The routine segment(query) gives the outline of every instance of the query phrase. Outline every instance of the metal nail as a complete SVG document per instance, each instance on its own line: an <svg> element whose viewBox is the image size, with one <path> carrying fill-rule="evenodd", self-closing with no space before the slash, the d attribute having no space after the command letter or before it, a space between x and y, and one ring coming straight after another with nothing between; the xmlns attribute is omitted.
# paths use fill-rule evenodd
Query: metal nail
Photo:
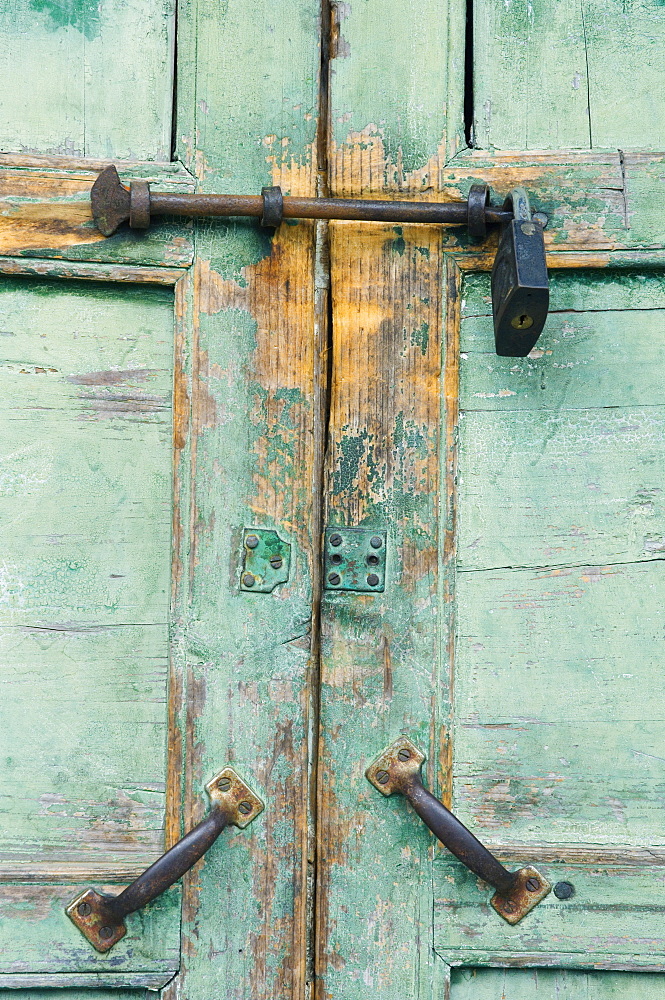
<svg viewBox="0 0 665 1000"><path fill-rule="evenodd" d="M372 573L367 576L367 583L371 586L375 586L379 584L379 576L374 573Z"/></svg>
<svg viewBox="0 0 665 1000"><path fill-rule="evenodd" d="M328 575L328 579L329 583L336 586L341 582L341 576L337 573L333 572Z"/></svg>
<svg viewBox="0 0 665 1000"><path fill-rule="evenodd" d="M565 881L560 881L554 887L554 893L557 898L563 900L571 898L575 892L574 886L570 883Z"/></svg>
<svg viewBox="0 0 665 1000"><path fill-rule="evenodd" d="M245 543L248 548L253 549L257 547L259 543L259 540L257 536L253 534L249 534L245 539Z"/></svg>
<svg viewBox="0 0 665 1000"><path fill-rule="evenodd" d="M112 928L108 926L102 926L99 931L99 937L104 940L108 940L112 937L114 932Z"/></svg>
<svg viewBox="0 0 665 1000"><path fill-rule="evenodd" d="M243 586L248 587L253 587L256 581L254 576L250 573L244 573L242 579Z"/></svg>
<svg viewBox="0 0 665 1000"><path fill-rule="evenodd" d="M378 549L382 547L383 541L381 537L377 535L378 536L373 536L370 540L370 544L373 548Z"/></svg>

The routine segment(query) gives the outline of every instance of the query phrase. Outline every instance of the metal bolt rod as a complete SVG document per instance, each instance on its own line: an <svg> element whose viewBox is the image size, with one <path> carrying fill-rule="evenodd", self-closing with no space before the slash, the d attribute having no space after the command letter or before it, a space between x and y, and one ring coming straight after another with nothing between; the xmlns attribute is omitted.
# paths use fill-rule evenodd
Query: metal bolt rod
<svg viewBox="0 0 665 1000"><path fill-rule="evenodd" d="M430 223L466 225L468 209L466 201L438 203L352 199L312 198L283 196L283 218L414 223ZM244 195L206 195L150 192L150 215L178 215L192 217L218 216L222 217L241 216L262 217L264 204L262 196ZM488 206L484 211L487 224L497 224L510 221L513 212Z"/></svg>
<svg viewBox="0 0 665 1000"><path fill-rule="evenodd" d="M454 855L472 871L503 894L508 894L515 884L518 873L511 873L498 860L435 796L425 789L418 774L413 774L401 786L400 790L426 825L447 848Z"/></svg>
<svg viewBox="0 0 665 1000"><path fill-rule="evenodd" d="M147 229L152 215L172 215L194 217L232 217L247 216L260 218L264 226L278 226L283 218L468 225L471 239L478 243L484 238L487 225L509 222L514 216L511 210L493 207L489 203L489 188L485 185L472 185L467 201L453 201L443 203L358 199L314 198L283 196L279 187L264 188L261 195L232 195L152 192L146 181L134 181L128 190L121 183L115 167L111 165L99 174L91 190L92 211L96 225L104 235L111 235L121 223L128 221L132 228Z"/></svg>

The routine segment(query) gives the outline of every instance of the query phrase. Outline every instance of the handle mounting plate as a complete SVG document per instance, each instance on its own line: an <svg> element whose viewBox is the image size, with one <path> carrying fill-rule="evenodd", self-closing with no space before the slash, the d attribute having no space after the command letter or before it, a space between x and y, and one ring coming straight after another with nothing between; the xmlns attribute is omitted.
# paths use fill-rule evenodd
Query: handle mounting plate
<svg viewBox="0 0 665 1000"><path fill-rule="evenodd" d="M527 866L516 873L516 883L508 895L501 895L497 892L490 901L494 909L510 924L516 924L542 900L548 895L552 887L537 869L531 866Z"/></svg>
<svg viewBox="0 0 665 1000"><path fill-rule="evenodd" d="M251 823L264 809L264 803L248 786L232 767L227 766L206 784L205 789L213 803L224 811L229 823L243 829Z"/></svg>
<svg viewBox="0 0 665 1000"><path fill-rule="evenodd" d="M418 773L426 756L405 736L401 736L382 752L379 757L366 769L366 777L373 786L384 795L388 796L401 791L404 782L413 775ZM404 759L399 758L401 752Z"/></svg>

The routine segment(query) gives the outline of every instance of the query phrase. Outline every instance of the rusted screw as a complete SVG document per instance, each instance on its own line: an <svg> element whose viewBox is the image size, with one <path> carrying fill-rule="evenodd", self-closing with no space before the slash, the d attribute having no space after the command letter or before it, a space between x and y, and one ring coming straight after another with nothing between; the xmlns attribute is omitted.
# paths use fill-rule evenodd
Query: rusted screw
<svg viewBox="0 0 665 1000"><path fill-rule="evenodd" d="M571 898L575 892L574 886L571 883L564 881L557 883L554 887L554 893L557 898L563 900Z"/></svg>
<svg viewBox="0 0 665 1000"><path fill-rule="evenodd" d="M516 907L512 902L506 901L503 905L503 911L509 914L512 914L516 912Z"/></svg>
<svg viewBox="0 0 665 1000"><path fill-rule="evenodd" d="M254 576L250 573L244 573L242 579L243 586L248 587L253 587L256 581Z"/></svg>
<svg viewBox="0 0 665 1000"><path fill-rule="evenodd" d="M378 574L372 573L367 576L367 583L371 586L375 586L379 584L379 579Z"/></svg>
<svg viewBox="0 0 665 1000"><path fill-rule="evenodd" d="M282 557L278 556L273 556L270 560L270 564L273 569L277 569L281 568L283 562Z"/></svg>
<svg viewBox="0 0 665 1000"><path fill-rule="evenodd" d="M388 771L384 770L377 771L375 776L377 781L381 784L384 784L388 782L390 776Z"/></svg>
<svg viewBox="0 0 665 1000"><path fill-rule="evenodd" d="M375 555L369 555L366 560L369 565L373 565L374 566L378 565L379 561L379 557Z"/></svg>
<svg viewBox="0 0 665 1000"><path fill-rule="evenodd" d="M340 564L342 561L342 556L338 553L334 553L331 557L331 562L336 565Z"/></svg>
<svg viewBox="0 0 665 1000"><path fill-rule="evenodd" d="M525 886L528 891L533 892L538 891L541 887L540 880L534 877L530 877L525 881Z"/></svg>
<svg viewBox="0 0 665 1000"><path fill-rule="evenodd" d="M329 540L331 546L337 547L342 544L342 537L339 533L335 533L329 536Z"/></svg>
<svg viewBox="0 0 665 1000"><path fill-rule="evenodd" d="M382 547L383 541L380 536L376 535L371 537L370 542L371 548L378 549Z"/></svg>
<svg viewBox="0 0 665 1000"><path fill-rule="evenodd" d="M410 751L404 748L399 751L397 756L400 761L405 761L410 759L411 755Z"/></svg>
<svg viewBox="0 0 665 1000"><path fill-rule="evenodd" d="M335 586L341 582L341 576L337 573L333 572L328 575L328 582Z"/></svg>
<svg viewBox="0 0 665 1000"><path fill-rule="evenodd" d="M245 539L245 543L248 548L253 549L257 547L259 543L259 540L257 536L253 534L249 534Z"/></svg>
<svg viewBox="0 0 665 1000"><path fill-rule="evenodd" d="M219 790L224 791L228 791L231 787L231 781L229 777L222 777L218 783Z"/></svg>
<svg viewBox="0 0 665 1000"><path fill-rule="evenodd" d="M252 811L252 804L246 801L242 801L238 807L239 810L242 814L247 815Z"/></svg>
<svg viewBox="0 0 665 1000"><path fill-rule="evenodd" d="M108 940L112 937L114 932L112 928L108 926L102 926L99 931L99 937L104 940Z"/></svg>
<svg viewBox="0 0 665 1000"><path fill-rule="evenodd" d="M82 902L84 903L79 904L77 908L78 912L80 916L85 917L91 913L92 909L91 905L86 902Z"/></svg>

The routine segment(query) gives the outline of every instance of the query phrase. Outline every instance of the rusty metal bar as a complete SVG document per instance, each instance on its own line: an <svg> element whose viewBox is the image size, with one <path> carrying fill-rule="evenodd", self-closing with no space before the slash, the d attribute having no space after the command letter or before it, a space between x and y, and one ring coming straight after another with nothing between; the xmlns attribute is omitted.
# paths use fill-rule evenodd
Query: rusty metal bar
<svg viewBox="0 0 665 1000"><path fill-rule="evenodd" d="M98 175L91 192L93 215L96 225L104 235L111 235L121 223L127 221L135 228L147 228L153 215L171 215L193 217L259 217L266 226L277 226L283 218L464 225L468 225L472 240L478 242L485 238L487 226L508 222L514 216L510 210L489 205L489 190L486 185L473 185L467 201L441 203L359 199L313 198L284 196L278 187L265 187L260 195L235 195L152 192L145 181L134 181L128 190L122 185L115 167L110 165Z"/></svg>

